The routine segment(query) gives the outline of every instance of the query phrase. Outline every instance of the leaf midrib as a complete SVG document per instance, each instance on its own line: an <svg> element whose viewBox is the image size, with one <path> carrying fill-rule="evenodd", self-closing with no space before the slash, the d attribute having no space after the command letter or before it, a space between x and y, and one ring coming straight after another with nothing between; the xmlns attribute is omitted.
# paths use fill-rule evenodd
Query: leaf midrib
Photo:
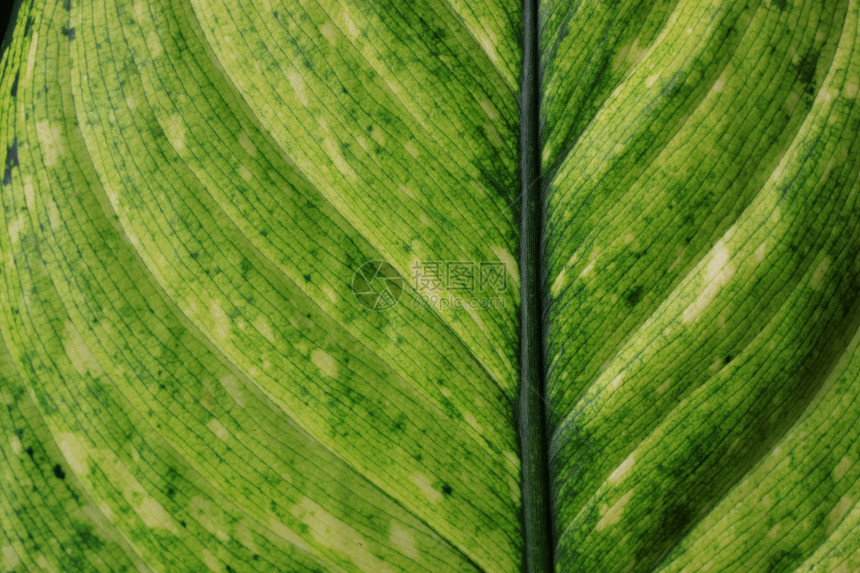
<svg viewBox="0 0 860 573"><path fill-rule="evenodd" d="M520 166L521 188L519 265L521 278L519 405L517 419L521 451L525 571L532 573L553 571L553 548L549 493L550 489L546 417L544 395L545 389L543 314L541 292L542 248L543 228L542 215L543 209L540 160L540 74L537 0L523 0L523 52L520 100Z"/></svg>

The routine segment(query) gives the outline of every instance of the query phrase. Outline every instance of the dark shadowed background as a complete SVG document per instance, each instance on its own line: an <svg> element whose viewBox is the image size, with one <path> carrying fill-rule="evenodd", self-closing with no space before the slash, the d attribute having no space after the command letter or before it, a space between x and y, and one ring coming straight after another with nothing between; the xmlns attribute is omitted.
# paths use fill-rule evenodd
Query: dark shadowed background
<svg viewBox="0 0 860 573"><path fill-rule="evenodd" d="M13 9L13 5L18 3L14 0L10 1L0 1L0 44L5 49L6 39L6 33L7 29Z"/></svg>

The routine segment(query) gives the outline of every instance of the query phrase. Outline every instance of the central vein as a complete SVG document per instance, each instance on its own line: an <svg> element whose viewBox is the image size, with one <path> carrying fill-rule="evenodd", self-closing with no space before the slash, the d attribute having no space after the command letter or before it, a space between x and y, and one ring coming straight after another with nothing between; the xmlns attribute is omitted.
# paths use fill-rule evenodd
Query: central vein
<svg viewBox="0 0 860 573"><path fill-rule="evenodd" d="M549 483L544 398L543 337L540 283L542 214L540 174L538 28L537 20L538 0L524 0L524 30L520 116L521 230L519 259L521 275L520 390L518 421L521 448L523 509L525 540L525 570L531 573L545 573L553 570L553 549L549 499Z"/></svg>

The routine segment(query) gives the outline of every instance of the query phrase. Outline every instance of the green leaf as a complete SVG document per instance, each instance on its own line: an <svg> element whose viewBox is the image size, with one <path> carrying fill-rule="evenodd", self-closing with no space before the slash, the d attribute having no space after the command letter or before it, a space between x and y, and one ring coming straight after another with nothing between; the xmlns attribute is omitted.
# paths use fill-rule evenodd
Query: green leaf
<svg viewBox="0 0 860 573"><path fill-rule="evenodd" d="M0 571L606 571L850 572L860 568L860 332L860 50L860 2L804 0L435 1L411 4L393 1L195 0L184 2L21 0L0 61L0 151L6 150L0 200Z"/></svg>

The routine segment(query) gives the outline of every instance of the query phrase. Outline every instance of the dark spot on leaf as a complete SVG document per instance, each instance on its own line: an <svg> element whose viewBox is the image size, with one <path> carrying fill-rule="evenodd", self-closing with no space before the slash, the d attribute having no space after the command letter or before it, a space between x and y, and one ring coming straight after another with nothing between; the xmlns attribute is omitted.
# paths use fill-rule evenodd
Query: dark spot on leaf
<svg viewBox="0 0 860 573"><path fill-rule="evenodd" d="M77 538L81 541L81 545L92 551L104 547L105 543L99 536L93 533L92 527L83 524L78 526L77 531ZM76 570L84 570L83 565Z"/></svg>
<svg viewBox="0 0 860 573"><path fill-rule="evenodd" d="M62 465L56 464L53 469L53 474L54 472L55 477L62 480L65 479L65 474L61 466Z"/></svg>
<svg viewBox="0 0 860 573"><path fill-rule="evenodd" d="M795 548L784 551L780 551L768 558L766 573L779 573L783 571L787 571L792 570L799 565L803 557L803 553Z"/></svg>
<svg viewBox="0 0 860 573"><path fill-rule="evenodd" d="M75 39L75 28L68 28L64 26L62 30L63 35L67 36L70 41Z"/></svg>
<svg viewBox="0 0 860 573"><path fill-rule="evenodd" d="M644 290L641 285L637 285L627 291L624 295L624 299L627 304L632 307L636 305L641 299Z"/></svg>
<svg viewBox="0 0 860 573"><path fill-rule="evenodd" d="M25 36L30 34L30 32L34 23L34 21L33 17L28 17L26 22L25 25Z"/></svg>
<svg viewBox="0 0 860 573"><path fill-rule="evenodd" d="M180 525L184 528L188 527L187 526L186 522L184 520L180 520Z"/></svg>
<svg viewBox="0 0 860 573"><path fill-rule="evenodd" d="M814 82L817 65L818 55L817 53L810 52L805 55L797 65L799 80L804 84L804 91L808 94L813 94L815 90L815 86Z"/></svg>
<svg viewBox="0 0 860 573"><path fill-rule="evenodd" d="M259 555L255 553L252 555L252 559L256 561L259 560Z"/></svg>
<svg viewBox="0 0 860 573"><path fill-rule="evenodd" d="M12 169L19 166L17 144L17 138L13 140L12 145L7 148L3 181L3 185L9 185L11 182L11 173Z"/></svg>
<svg viewBox="0 0 860 573"><path fill-rule="evenodd" d="M788 0L771 0L771 3L781 11L783 11L787 8Z"/></svg>
<svg viewBox="0 0 860 573"><path fill-rule="evenodd" d="M190 255L192 259L197 260L199 256L199 252L191 252Z"/></svg>
<svg viewBox="0 0 860 573"><path fill-rule="evenodd" d="M733 359L732 355L726 355L724 358L724 364L729 364L732 360Z"/></svg>
<svg viewBox="0 0 860 573"><path fill-rule="evenodd" d="M304 275L304 280L307 282L311 282L311 275L307 274Z"/></svg>
<svg viewBox="0 0 860 573"><path fill-rule="evenodd" d="M14 78L10 93L12 98L17 96L18 85L19 81L19 72L16 72L15 78Z"/></svg>
<svg viewBox="0 0 860 573"><path fill-rule="evenodd" d="M227 573L235 573L235 569L234 569L229 565L225 565L225 569Z"/></svg>
<svg viewBox="0 0 860 573"><path fill-rule="evenodd" d="M444 484L442 488L442 492L446 495L451 495L453 491L451 486L447 484Z"/></svg>
<svg viewBox="0 0 860 573"><path fill-rule="evenodd" d="M63 0L63 6L64 10L69 11L71 10L71 0Z"/></svg>
<svg viewBox="0 0 860 573"><path fill-rule="evenodd" d="M32 460L34 457L34 451L32 447L27 447L25 451Z"/></svg>
<svg viewBox="0 0 860 573"><path fill-rule="evenodd" d="M674 539L680 538L692 522L694 517L693 511L686 504L680 503L676 503L669 506L663 514L659 531L665 532L667 538Z"/></svg>

